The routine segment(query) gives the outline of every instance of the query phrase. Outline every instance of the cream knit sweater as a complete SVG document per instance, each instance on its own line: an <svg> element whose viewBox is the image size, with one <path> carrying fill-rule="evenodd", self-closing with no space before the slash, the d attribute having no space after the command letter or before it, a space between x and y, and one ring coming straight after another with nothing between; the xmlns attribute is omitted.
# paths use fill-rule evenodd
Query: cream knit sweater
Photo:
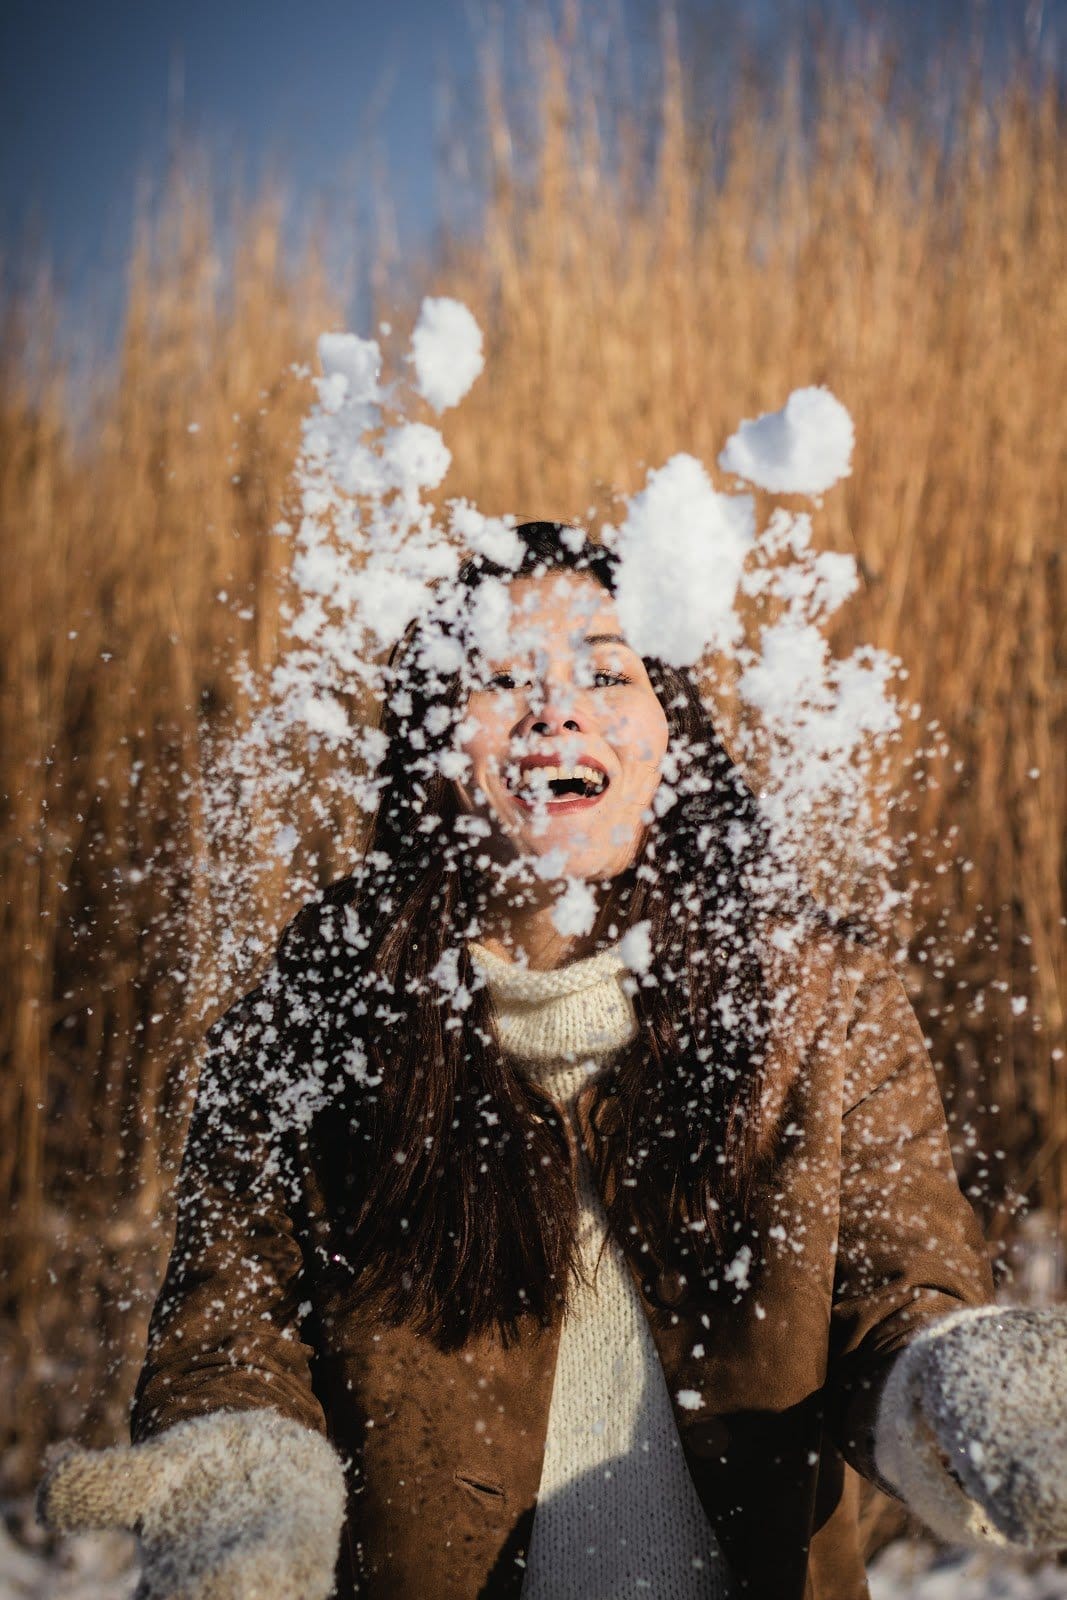
<svg viewBox="0 0 1067 1600"><path fill-rule="evenodd" d="M579 1142L579 1244L586 1283L577 1290L563 1326L550 1409L545 1455L522 1600L613 1600L645 1595L657 1600L723 1600L733 1592L721 1553L686 1466L663 1373L632 1275L617 1244L612 1240L596 1265L608 1223ZM530 971L471 942L471 960L490 988L499 1042L572 1116L579 1089L637 1030L634 1008L620 981L628 971L617 946L552 971Z"/></svg>

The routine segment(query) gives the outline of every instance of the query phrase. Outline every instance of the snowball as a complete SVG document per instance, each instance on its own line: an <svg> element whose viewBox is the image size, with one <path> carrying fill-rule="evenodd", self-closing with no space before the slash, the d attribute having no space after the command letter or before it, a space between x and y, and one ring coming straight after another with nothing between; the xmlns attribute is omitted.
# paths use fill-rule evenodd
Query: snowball
<svg viewBox="0 0 1067 1600"><path fill-rule="evenodd" d="M793 391L782 410L742 422L719 456L720 468L771 492L817 495L850 474L854 432L851 415L829 390L819 386Z"/></svg>
<svg viewBox="0 0 1067 1600"><path fill-rule="evenodd" d="M412 337L411 356L416 372L418 390L436 411L440 412L458 403L467 393L484 367L481 330L468 308L456 299L427 297L423 301Z"/></svg>
<svg viewBox="0 0 1067 1600"><path fill-rule="evenodd" d="M754 511L750 497L721 495L714 490L702 464L691 455L679 454L649 475L646 487L632 498L628 517L612 541L621 561L615 601L628 642L638 654L656 656L677 667L694 664L710 645L723 649L738 638L740 624L734 606L743 563L754 541Z"/></svg>

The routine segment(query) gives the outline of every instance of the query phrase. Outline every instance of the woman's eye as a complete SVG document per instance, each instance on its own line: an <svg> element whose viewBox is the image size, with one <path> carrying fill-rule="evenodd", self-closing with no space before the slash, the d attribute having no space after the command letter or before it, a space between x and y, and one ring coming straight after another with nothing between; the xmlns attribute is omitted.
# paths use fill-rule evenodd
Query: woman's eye
<svg viewBox="0 0 1067 1600"><path fill-rule="evenodd" d="M486 684L488 688L497 688L505 690L512 690L517 687L514 675L508 672L499 672L489 677ZM523 687L531 687L530 680L523 680Z"/></svg>
<svg viewBox="0 0 1067 1600"><path fill-rule="evenodd" d="M625 675L617 672L613 672L608 669L597 669L594 675L594 680L606 680L605 686L613 686L627 683L631 680Z"/></svg>

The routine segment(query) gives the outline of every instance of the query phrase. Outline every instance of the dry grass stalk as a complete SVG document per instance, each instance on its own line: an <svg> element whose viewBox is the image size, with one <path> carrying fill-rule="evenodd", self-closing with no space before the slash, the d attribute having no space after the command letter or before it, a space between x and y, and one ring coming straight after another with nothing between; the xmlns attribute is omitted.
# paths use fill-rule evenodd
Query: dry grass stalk
<svg viewBox="0 0 1067 1600"><path fill-rule="evenodd" d="M195 788L203 719L240 715L229 670L238 647L264 663L276 648L278 575L286 549L271 530L281 511L308 391L289 371L338 314L312 259L294 272L285 265L281 210L273 199L233 221L234 248L223 275L204 189L178 181L155 224L141 231L134 255L117 382L98 398L88 454L74 454L64 413L61 368L42 397L31 398L22 375L27 334L12 317L5 346L0 429L0 515L9 580L0 599L6 908L1 938L12 1003L4 1009L0 1118L9 1131L0 1160L7 1216L0 1349L4 1434L19 1447L8 1463L17 1480L32 1471L42 1436L88 1412L106 1435L120 1427L127 1391L104 1377L105 1363L130 1362L143 1331L143 1303L165 1242L153 1226L178 1154L203 1001L221 975L190 968L189 954L211 913Z"/></svg>

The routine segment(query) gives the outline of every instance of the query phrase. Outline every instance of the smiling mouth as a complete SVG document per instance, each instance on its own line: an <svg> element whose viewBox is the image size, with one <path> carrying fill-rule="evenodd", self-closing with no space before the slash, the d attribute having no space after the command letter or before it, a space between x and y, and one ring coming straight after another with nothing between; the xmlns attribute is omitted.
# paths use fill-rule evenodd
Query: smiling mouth
<svg viewBox="0 0 1067 1600"><path fill-rule="evenodd" d="M606 772L587 764L580 764L571 771L540 764L522 769L510 768L506 775L508 789L515 802L529 812L542 800L547 813L553 815L575 810L591 808L600 802L611 782Z"/></svg>

